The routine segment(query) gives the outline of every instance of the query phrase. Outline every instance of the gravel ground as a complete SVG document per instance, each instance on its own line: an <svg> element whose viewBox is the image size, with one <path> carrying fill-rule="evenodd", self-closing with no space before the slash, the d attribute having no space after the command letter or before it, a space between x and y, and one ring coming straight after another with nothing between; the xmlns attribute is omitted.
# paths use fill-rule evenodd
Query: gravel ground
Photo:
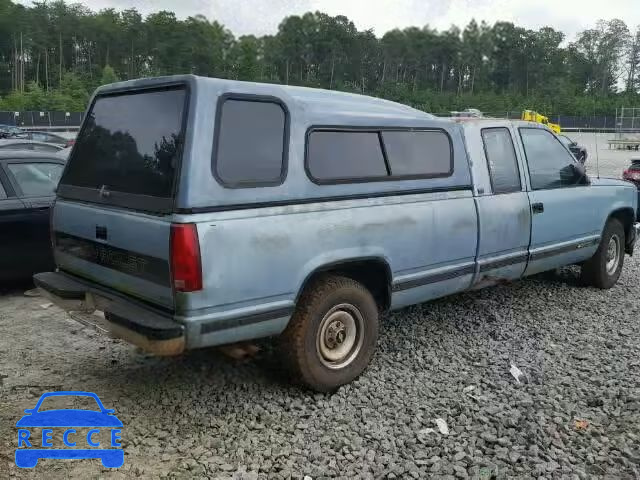
<svg viewBox="0 0 640 480"><path fill-rule="evenodd" d="M44 300L9 291L0 302L0 477L87 478L188 478L197 477L249 479L256 478L352 477L373 478L640 478L640 336L638 291L639 259L628 260L619 284L608 292L578 286L576 268L503 286L459 295L395 313L384 319L378 354L361 379L331 395L311 394L288 385L267 341L255 358L240 363L211 350L198 351L177 359L154 358L81 326L55 307L43 308ZM48 390L89 390L98 394L107 408L114 408L124 424L125 465L117 471L104 470L98 461L41 461L33 471L18 470L12 463L17 442L15 421ZM509 372L513 363L525 373L519 385ZM450 434L441 433L434 419L445 420Z"/></svg>
<svg viewBox="0 0 640 480"><path fill-rule="evenodd" d="M21 290L0 292L0 477L49 478L301 478L351 477L374 478L587 478L640 479L640 334L638 288L640 258L628 259L621 279L613 290L603 291L578 286L576 268L481 291L463 294L387 315L382 324L378 353L361 379L331 395L310 394L289 385L268 341L254 358L239 363L213 350L202 350L174 359L156 358L83 327L43 299L24 297ZM53 390L93 390L123 421L124 466L117 470L105 470L98 461L40 461L35 470L19 470L12 461L17 439L15 424L25 408L32 408L41 394ZM607 151L599 137L601 174L619 176L633 153ZM524 374L519 384L508 371L515 364ZM435 419L445 420L449 433L443 435Z"/></svg>

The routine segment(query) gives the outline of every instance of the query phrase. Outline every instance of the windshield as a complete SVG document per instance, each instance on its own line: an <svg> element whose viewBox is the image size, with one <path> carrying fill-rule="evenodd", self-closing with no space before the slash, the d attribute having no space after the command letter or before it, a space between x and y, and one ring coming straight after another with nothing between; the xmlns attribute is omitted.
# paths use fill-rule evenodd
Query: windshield
<svg viewBox="0 0 640 480"><path fill-rule="evenodd" d="M89 396L67 395L55 395L44 398L38 408L38 412L50 411L51 410L74 409L100 412L101 410L95 398Z"/></svg>

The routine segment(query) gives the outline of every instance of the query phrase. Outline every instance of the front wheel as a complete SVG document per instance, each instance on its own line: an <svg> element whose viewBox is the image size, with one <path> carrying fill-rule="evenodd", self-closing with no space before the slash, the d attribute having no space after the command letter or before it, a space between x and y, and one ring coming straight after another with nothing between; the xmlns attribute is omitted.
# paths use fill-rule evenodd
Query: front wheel
<svg viewBox="0 0 640 480"><path fill-rule="evenodd" d="M318 279L306 288L300 298L295 312L281 339L281 350L289 367L297 381L310 388L322 392L332 391L358 377L369 364L374 353L379 329L379 313L377 304L368 289L355 280L340 276L328 275Z"/></svg>
<svg viewBox="0 0 640 480"><path fill-rule="evenodd" d="M625 234L624 229L619 220L612 218L607 223L604 230L599 247L593 257L585 262L582 267L581 277L585 284L604 289L608 289L614 286L617 282L621 274L624 262L625 248Z"/></svg>

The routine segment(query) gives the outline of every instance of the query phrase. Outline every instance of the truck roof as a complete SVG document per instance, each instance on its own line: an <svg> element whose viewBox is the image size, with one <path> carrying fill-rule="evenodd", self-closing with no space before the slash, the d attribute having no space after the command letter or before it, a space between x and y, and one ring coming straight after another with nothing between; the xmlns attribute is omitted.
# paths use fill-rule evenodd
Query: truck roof
<svg viewBox="0 0 640 480"><path fill-rule="evenodd" d="M315 117L326 115L328 117L336 115L375 118L392 117L396 119L427 120L433 120L438 118L430 114L399 103L383 99L353 93L295 86L251 82L203 77L192 75L177 75L125 81L103 86L97 90L95 94L102 94L179 83L186 83L199 90L213 90L221 94L229 92L269 96L275 96L294 104ZM439 120L449 122L448 118Z"/></svg>

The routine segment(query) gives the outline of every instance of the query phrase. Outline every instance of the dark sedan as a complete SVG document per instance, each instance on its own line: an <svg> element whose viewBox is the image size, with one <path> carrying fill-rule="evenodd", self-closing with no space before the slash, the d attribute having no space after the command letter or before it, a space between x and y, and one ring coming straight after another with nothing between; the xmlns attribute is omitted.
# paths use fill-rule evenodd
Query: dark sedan
<svg viewBox="0 0 640 480"><path fill-rule="evenodd" d="M0 281L28 278L33 274L54 267L49 232L49 208L55 197L55 190L66 161L59 156L44 152L14 151L0 151Z"/></svg>
<svg viewBox="0 0 640 480"><path fill-rule="evenodd" d="M580 163L584 165L587 159L587 151L585 147L581 146L577 143L568 137L564 135L558 135L559 140L569 149L574 156Z"/></svg>

